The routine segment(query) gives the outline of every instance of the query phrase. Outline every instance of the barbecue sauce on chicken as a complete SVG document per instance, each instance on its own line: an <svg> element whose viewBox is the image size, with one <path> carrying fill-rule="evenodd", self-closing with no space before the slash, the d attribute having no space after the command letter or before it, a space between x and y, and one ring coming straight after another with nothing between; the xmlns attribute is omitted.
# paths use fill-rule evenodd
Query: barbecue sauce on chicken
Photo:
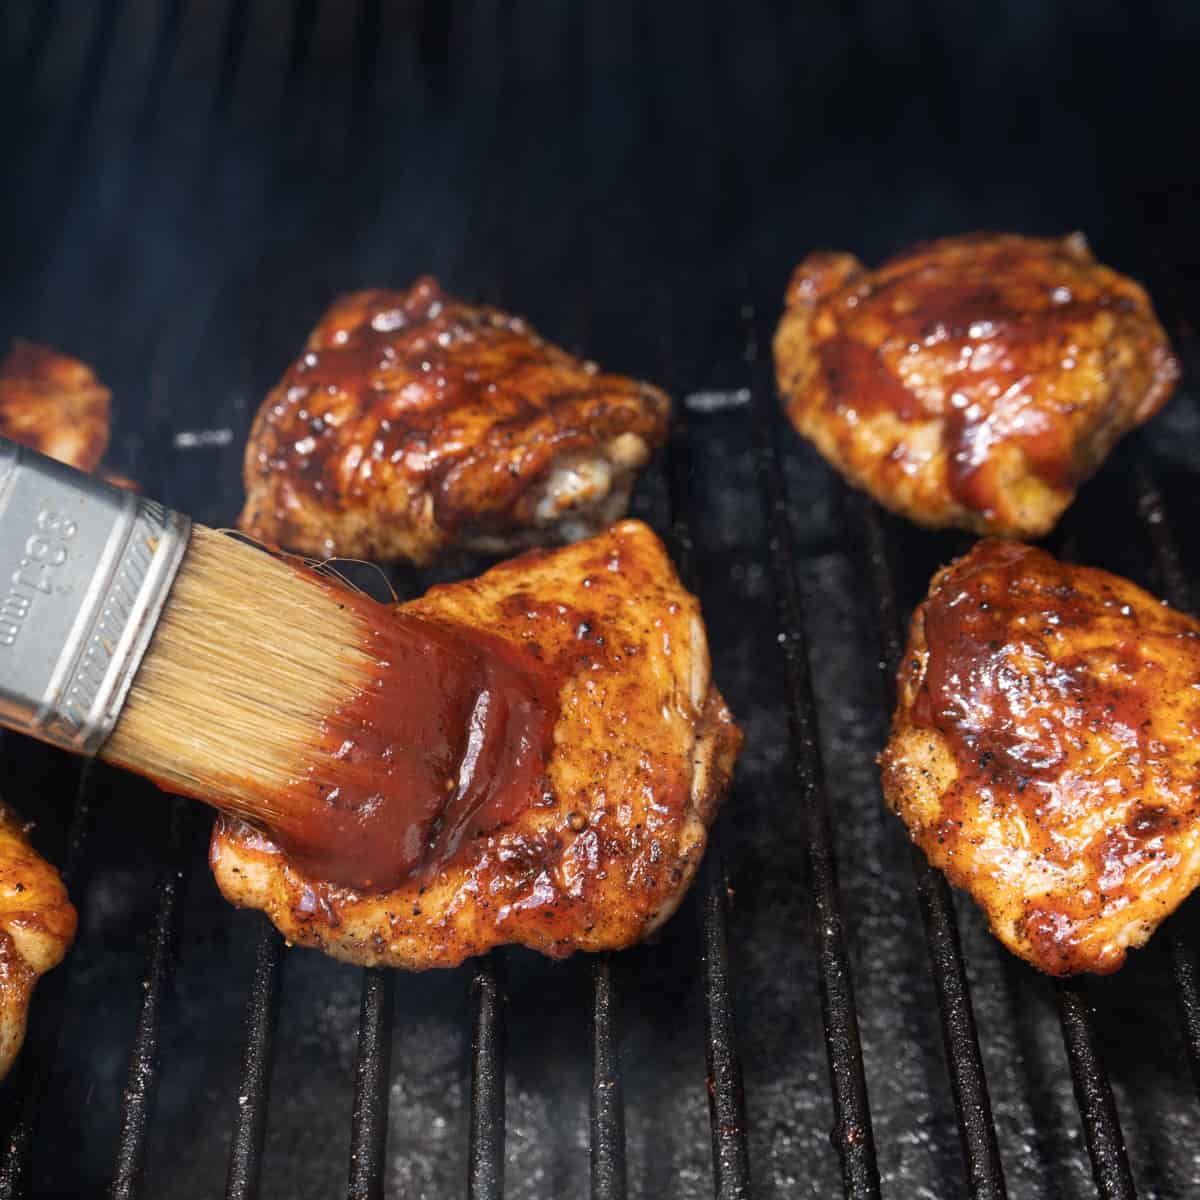
<svg viewBox="0 0 1200 1200"><path fill-rule="evenodd" d="M365 495L374 474L373 463L401 463L416 475L428 475L434 482L434 502L440 521L455 527L469 516L453 503L451 471L469 449L463 436L466 423L453 414L494 403L497 382L566 358L533 334L523 320L487 308L469 308L447 296L431 278L423 278L409 292L371 292L370 320L363 323L347 299L348 319L340 319L336 306L313 337L305 353L289 368L279 389L286 401L306 396L304 412L295 414L298 437L281 442L271 470L286 471L295 488L312 496ZM362 421L364 447L347 457L338 433L349 419ZM283 401L272 414L285 420L291 412Z"/></svg>
<svg viewBox="0 0 1200 1200"><path fill-rule="evenodd" d="M325 720L307 772L292 781L278 805L288 817L272 823L272 834L298 867L310 876L363 891L386 892L411 876L430 877L468 839L502 825L542 797L558 706L558 675L530 656L490 633L397 612L381 620L371 600L338 591L339 605L362 605L369 651L377 664L368 681Z"/></svg>
<svg viewBox="0 0 1200 1200"><path fill-rule="evenodd" d="M1068 418L1077 405L1075 374L1086 382L1095 368L1087 354L1090 329L1135 339L1162 375L1145 407L1151 413L1168 394L1176 372L1165 343L1157 342L1149 304L1138 285L1096 265L1082 242L1072 237L1055 242L982 234L915 246L872 272L818 254L796 272L812 274L811 288L793 280L793 293L820 301L814 332L825 406L856 422L889 413L906 424L941 418L949 493L961 504L984 515L995 511L1004 481L998 471L994 447L1010 441L1020 445L1032 473L1054 489L1073 489L1089 471ZM1128 370L1113 350L1104 370Z"/></svg>
<svg viewBox="0 0 1200 1200"><path fill-rule="evenodd" d="M1125 751L1129 765L1144 763L1147 715L1153 700L1153 666L1139 659L1137 619L1128 612L1123 638L1089 651L1087 659L1073 652L1073 631L1085 629L1100 616L1122 622L1121 606L1114 600L1110 611L1097 613L1094 595L1079 592L1070 577L1082 568L1062 566L1043 551L1020 543L985 540L955 570L951 585L935 590L923 608L928 654L924 677L913 704L914 721L937 729L953 748L961 776L956 790L993 790L1034 808L1059 804L1058 781L1073 763L1084 735L1100 732ZM1096 680L1097 666L1103 663L1107 682Z"/></svg>
<svg viewBox="0 0 1200 1200"><path fill-rule="evenodd" d="M1195 778L1172 750L1172 738L1200 738L1200 715L1194 703L1170 685L1172 669L1200 678L1200 628L1188 618L1159 607L1151 624L1113 578L1100 571L1059 563L1043 551L1019 543L985 540L946 574L921 608L926 654L909 656L902 669L916 685L911 712L913 722L938 731L953 753L958 777L941 799L941 822L928 832L936 840L936 857L963 887L972 880L956 876L957 855L979 853L981 813L1022 812L1028 851L1059 869L1084 860L1096 887L1046 895L1025 910L1024 935L1036 947L1040 965L1056 973L1112 969L1121 959L1100 966L1082 950L1089 917L1125 905L1178 863L1177 832L1200 804Z"/></svg>
<svg viewBox="0 0 1200 1200"><path fill-rule="evenodd" d="M303 546L303 530L291 528L297 512L314 505L339 513L361 509L375 521L409 489L414 522L426 493L432 502L431 517L443 534L503 528L531 521L531 488L563 453L584 452L628 432L655 446L664 438L670 405L665 393L631 379L602 373L541 338L523 319L486 306L467 305L444 292L434 279L425 276L405 291L373 290L343 296L329 310L264 406L252 436L247 482L271 479L272 508L264 514L243 517L243 527L268 540Z"/></svg>

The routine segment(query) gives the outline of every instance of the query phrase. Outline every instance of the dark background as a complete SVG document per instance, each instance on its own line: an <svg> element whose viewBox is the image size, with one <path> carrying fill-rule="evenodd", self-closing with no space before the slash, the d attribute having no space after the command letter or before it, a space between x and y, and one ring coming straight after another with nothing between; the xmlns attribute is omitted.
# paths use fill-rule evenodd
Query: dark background
<svg viewBox="0 0 1200 1200"><path fill-rule="evenodd" d="M790 268L813 247L847 248L870 262L916 238L984 227L1051 234L1083 229L1103 259L1146 280L1182 351L1199 308L1195 132L1200 12L1197 4L723 3L405 3L8 0L1 10L0 121L7 175L0 205L0 340L25 335L86 359L115 392L111 465L208 523L232 524L241 502L240 451L255 408L333 295L360 285L404 286L426 271L469 297L505 304L569 347L685 394L748 385L747 346L771 327ZM838 1191L800 818L790 777L775 603L767 571L748 408L689 413L696 458L694 527L717 676L749 738L722 832L733 891L731 934L756 1194L829 1197ZM965 1195L933 997L902 830L880 807L873 757L884 735L875 626L836 478L785 430L798 575L807 604L825 759L885 1196ZM103 768L84 782L86 840L70 885L83 919L77 950L54 984L65 1018L39 1115L34 1195L101 1195L111 1172L129 1056L168 844L166 799ZM145 1195L187 1198L222 1194L257 920L222 903L203 864L207 814L196 812L183 837L180 954L168 997ZM696 905L687 905L658 942L618 959L632 1196L707 1196L711 1187ZM959 905L1010 1193L1022 1199L1094 1195L1049 984L1006 955ZM509 953L508 1195L581 1196L587 1188L590 975L583 961L557 965ZM330 1196L345 1188L360 972L301 950L287 956L263 1186L266 1197ZM1088 986L1143 1196L1184 1198L1200 1191L1200 1122L1158 942L1114 978ZM393 1196L451 1196L464 1192L471 997L468 970L397 978L387 1179ZM1185 549L1200 526L1197 411L1189 393L1089 485L1067 524L1074 552L1153 583L1152 559L1131 513L1135 462L1149 462ZM59 862L79 783L74 763L9 739L1 748L5 797L39 820L38 841ZM887 524L906 605L917 599L932 568L964 543ZM661 471L644 477L634 508L661 529L669 523Z"/></svg>

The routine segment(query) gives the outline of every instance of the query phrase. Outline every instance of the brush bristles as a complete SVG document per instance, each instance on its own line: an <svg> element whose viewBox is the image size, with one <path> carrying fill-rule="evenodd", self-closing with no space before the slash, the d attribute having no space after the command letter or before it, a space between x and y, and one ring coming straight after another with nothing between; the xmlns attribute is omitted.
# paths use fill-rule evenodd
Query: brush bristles
<svg viewBox="0 0 1200 1200"><path fill-rule="evenodd" d="M271 801L305 769L324 721L342 701L368 681L374 666L355 605L339 606L336 590L322 580L222 534L198 525L160 622L114 732L101 751L102 758L154 779L168 790L196 797L246 816L267 820L277 814Z"/></svg>

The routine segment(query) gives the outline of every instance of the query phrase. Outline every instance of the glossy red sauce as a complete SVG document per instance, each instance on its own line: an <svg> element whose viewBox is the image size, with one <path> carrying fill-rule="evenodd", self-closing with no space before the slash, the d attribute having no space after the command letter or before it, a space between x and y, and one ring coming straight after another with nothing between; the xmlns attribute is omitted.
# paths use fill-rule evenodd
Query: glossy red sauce
<svg viewBox="0 0 1200 1200"><path fill-rule="evenodd" d="M372 306L364 313L351 306L343 321L336 305L313 336L305 353L290 367L277 391L290 405L299 399L303 410L280 409L298 436L282 445L275 469L286 469L294 487L315 496L340 496L346 448L336 435L345 417L329 417L330 398L353 398L355 421L363 421L361 455L374 461L402 465L416 476L428 476L440 488L469 439L467 419L457 428L452 414L497 404L496 383L530 366L554 364L564 356L532 333L523 321L486 308L466 306L445 295L433 280L424 279L407 292L365 293ZM452 527L464 516L441 504L438 515Z"/></svg>
<svg viewBox="0 0 1200 1200"><path fill-rule="evenodd" d="M1033 473L1054 489L1069 489L1078 483L1088 464L1079 460L1069 415L1078 399L1071 391L1088 385L1072 379L1088 346L1103 336L1135 336L1161 355L1161 338L1137 286L1102 268L1069 240L1058 243L1016 238L968 237L916 248L887 262L877 272L854 272L843 286L824 298L828 333L817 339L817 351L827 387L826 403L834 411L868 417L889 413L906 422L941 418L950 493L962 504L983 514L996 509L1001 489L993 448L1004 441L1019 444ZM1096 323L1106 310L1112 313L1110 333ZM814 257L817 280L825 269L821 256Z"/></svg>
<svg viewBox="0 0 1200 1200"><path fill-rule="evenodd" d="M351 294L336 302L313 332L302 355L290 366L264 406L257 472L285 481L289 491L337 508L363 503L372 493L387 493L401 477L430 490L437 526L449 532L523 520L516 510L530 485L559 453L588 448L622 432L635 432L653 446L663 441L670 405L663 392L628 378L604 374L543 340L522 318L455 300L428 277L405 291L377 290Z"/></svg>
<svg viewBox="0 0 1200 1200"><path fill-rule="evenodd" d="M1076 586L1071 575L1083 569L1061 564L1041 550L1012 542L984 541L960 562L926 602L923 609L928 660L911 712L916 723L937 729L950 745L959 769L959 779L945 799L939 841L952 848L961 833L959 822L964 795L1023 807L1042 853L1061 859L1079 851L1078 845L1054 839L1054 828L1071 824L1084 808L1102 806L1111 800L1103 789L1116 785L1141 788L1154 755L1148 730L1156 670L1139 656L1137 614L1130 606L1104 594L1102 572L1089 572L1087 589ZM1072 650L1072 630L1094 627L1101 620L1115 631L1113 641L1082 656ZM1095 773L1083 748L1100 735L1123 750L1120 764ZM1140 845L1157 835L1159 824L1153 812L1144 811L1118 833L1128 842Z"/></svg>
<svg viewBox="0 0 1200 1200"><path fill-rule="evenodd" d="M422 280L409 291L368 293L375 302L368 314L355 312L351 321L327 319L285 378L286 385L320 393L325 390L356 393L372 387L382 392L392 376L415 376L423 382L408 395L387 395L386 404L395 421L381 433L389 446L399 446L410 424L427 428L431 414L460 406L464 400L477 401L486 384L473 361L456 362L451 352L462 343L503 346L508 366L545 361L557 354L521 320L484 307L473 308L447 297L432 280Z"/></svg>
<svg viewBox="0 0 1200 1200"><path fill-rule="evenodd" d="M939 575L916 615L901 672L897 731L909 724L937 731L932 774L918 780L909 750L926 739L892 741L881 759L888 798L936 866L981 901L1001 937L1041 969L1054 974L1113 971L1125 960L1125 937L1141 923L1157 924L1196 882L1191 858L1200 807L1195 748L1200 740L1200 623L1164 605L1128 581L1101 570L1058 562L1040 548L987 539ZM954 770L942 776L941 750L951 753Z"/></svg>
<svg viewBox="0 0 1200 1200"><path fill-rule="evenodd" d="M830 403L839 410L853 409L865 415L874 415L884 411L893 413L904 420L918 419L926 414L917 394L905 386L890 370L879 354L861 341L845 335L838 335L818 344L819 358L829 391Z"/></svg>
<svg viewBox="0 0 1200 1200"><path fill-rule="evenodd" d="M545 773L558 711L559 675L531 656L490 633L432 621L399 612L380 622L374 603L339 591L339 604L362 604L369 648L379 663L368 685L352 694L324 723L309 771L292 782L278 805L296 818L274 823L271 833L299 868L312 877L364 891L387 891L411 876L431 876L467 840L508 821L546 793Z"/></svg>

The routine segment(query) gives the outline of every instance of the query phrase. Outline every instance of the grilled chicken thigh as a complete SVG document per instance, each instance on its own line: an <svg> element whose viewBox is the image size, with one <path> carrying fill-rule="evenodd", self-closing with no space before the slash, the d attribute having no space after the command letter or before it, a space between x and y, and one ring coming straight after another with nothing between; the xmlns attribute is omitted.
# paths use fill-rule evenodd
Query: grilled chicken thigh
<svg viewBox="0 0 1200 1200"><path fill-rule="evenodd" d="M110 393L86 364L41 345L17 341L0 366L0 435L89 473L95 470L107 449L110 433Z"/></svg>
<svg viewBox="0 0 1200 1200"><path fill-rule="evenodd" d="M978 233L921 244L871 271L848 253L814 253L795 270L774 344L777 379L791 420L833 465L882 504L920 524L1032 538L1046 533L1073 499L1077 485L1098 468L1118 438L1162 408L1179 377L1179 367L1141 286L1095 262L1081 234L1054 240Z"/></svg>
<svg viewBox="0 0 1200 1200"><path fill-rule="evenodd" d="M997 937L1011 950L1048 974L1109 973L1121 965L1129 948L1141 946L1200 880L1200 623L1167 607L1136 586L1104 571L1060 563L1039 548L989 539L934 577L928 597L915 613L900 675L898 708L882 763L885 798L929 858L982 906Z"/></svg>
<svg viewBox="0 0 1200 1200"><path fill-rule="evenodd" d="M8 1072L24 1040L29 1003L38 978L59 963L74 940L77 917L56 870L30 847L21 822L0 802L0 1079Z"/></svg>
<svg viewBox="0 0 1200 1200"><path fill-rule="evenodd" d="M568 549L530 552L467 582L436 587L402 609L422 617L488 630L561 673L560 705L542 798L510 821L461 844L430 880L417 877L384 894L364 894L305 876L263 833L223 816L214 830L210 859L219 888L232 903L264 910L290 942L314 946L349 962L421 968L453 965L502 943L519 943L552 955L624 947L648 935L673 913L692 879L706 844L706 832L727 786L741 736L712 680L705 631L696 599L682 588L659 540L644 524L628 520Z"/></svg>
<svg viewBox="0 0 1200 1200"><path fill-rule="evenodd" d="M254 537L313 555L427 562L452 546L494 553L585 537L624 514L635 473L665 437L671 402L657 387L603 373L539 338L520 318L455 300L426 277L407 291L365 291L343 297L326 313L310 337L304 353L289 369L257 414L246 451L244 472L247 500L239 525Z"/></svg>

